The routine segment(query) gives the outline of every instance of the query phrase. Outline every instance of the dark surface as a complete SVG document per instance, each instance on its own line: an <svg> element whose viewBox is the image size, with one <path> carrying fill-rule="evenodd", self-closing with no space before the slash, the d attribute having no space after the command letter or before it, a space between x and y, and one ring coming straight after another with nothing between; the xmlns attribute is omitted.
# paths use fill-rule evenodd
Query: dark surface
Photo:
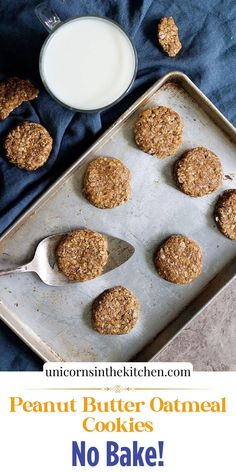
<svg viewBox="0 0 236 472"><path fill-rule="evenodd" d="M161 76L173 70L179 70L185 72L217 106L231 122L236 123L236 3L232 0L207 0L203 1L185 0L60 0L48 2L63 20L75 15L96 14L109 17L120 23L133 39L137 49L139 63L137 79L129 94L118 104L111 109L100 113L90 115L75 114L62 108L45 92L40 81L38 70L38 59L40 48L47 34L43 27L34 15L34 8L40 0L12 0L8 2L0 0L0 79L13 75L32 80L40 89L40 97L35 101L26 103L12 113L10 117L0 123L1 140L10 128L25 119L42 123L54 138L53 152L47 164L36 172L30 173L11 166L4 157L1 147L0 152L0 229L2 233L27 206L49 186L133 101ZM42 362L0 322L0 370L41 370ZM156 45L156 31L158 19L171 14L179 27L183 49L176 58L168 58Z"/></svg>

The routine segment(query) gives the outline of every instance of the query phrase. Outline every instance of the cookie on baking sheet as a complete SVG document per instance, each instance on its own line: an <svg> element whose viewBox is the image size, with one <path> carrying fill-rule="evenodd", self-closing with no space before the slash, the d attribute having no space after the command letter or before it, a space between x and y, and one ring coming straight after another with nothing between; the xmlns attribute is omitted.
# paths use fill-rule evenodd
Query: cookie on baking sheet
<svg viewBox="0 0 236 472"><path fill-rule="evenodd" d="M6 137L4 145L7 157L10 162L20 168L32 171L37 169L46 163L52 150L53 141L47 130L41 125L37 123L28 122L26 121L11 130Z"/></svg>
<svg viewBox="0 0 236 472"><path fill-rule="evenodd" d="M223 175L221 162L216 154L204 147L196 147L184 153L184 154L176 163L174 169L174 174L178 185L183 192L190 196L197 197L207 195L215 191L221 184Z"/></svg>
<svg viewBox="0 0 236 472"><path fill-rule="evenodd" d="M176 111L164 106L160 106L148 109L141 113L134 127L134 135L135 141L138 147L145 152L153 155L153 154L160 158L164 158L173 154L178 150L182 142L183 136L183 124L180 117Z"/></svg>
<svg viewBox="0 0 236 472"><path fill-rule="evenodd" d="M170 17L163 17L160 21L158 25L158 40L160 44L163 49L170 57L174 57L178 54L182 47L182 45L180 41L178 32L178 28L172 16Z"/></svg>
<svg viewBox="0 0 236 472"><path fill-rule="evenodd" d="M125 203L129 200L131 189L131 172L120 160L106 157L99 157L88 165L87 169L84 176L83 187L83 191L85 196L90 203L99 208L105 209L106 208L113 208Z"/></svg>
<svg viewBox="0 0 236 472"><path fill-rule="evenodd" d="M215 210L215 220L217 223L218 227L223 234L230 239L236 240L236 189L230 189L223 192L220 196L217 202Z"/></svg>
<svg viewBox="0 0 236 472"><path fill-rule="evenodd" d="M71 232L62 239L56 249L57 263L60 270L71 280L84 281L89 280L101 275L108 259L107 238L101 234L91 230L83 229L79 229Z"/></svg>
<svg viewBox="0 0 236 472"><path fill-rule="evenodd" d="M2 120L8 117L11 112L25 101L32 100L38 96L39 92L33 85L29 80L25 80L17 78L16 76L5 81L0 81L0 119Z"/></svg>
<svg viewBox="0 0 236 472"><path fill-rule="evenodd" d="M110 289L106 290L95 299L92 308L92 321L94 329L101 334L114 335L120 335L129 333L135 325L138 319L140 308L140 303L132 292L126 288L121 286L117 286Z"/></svg>
<svg viewBox="0 0 236 472"><path fill-rule="evenodd" d="M191 282L199 276L202 270L203 256L201 248L194 240L182 235L173 235L165 241L158 249L155 258L155 265L160 276L170 282L177 284L186 284Z"/></svg>

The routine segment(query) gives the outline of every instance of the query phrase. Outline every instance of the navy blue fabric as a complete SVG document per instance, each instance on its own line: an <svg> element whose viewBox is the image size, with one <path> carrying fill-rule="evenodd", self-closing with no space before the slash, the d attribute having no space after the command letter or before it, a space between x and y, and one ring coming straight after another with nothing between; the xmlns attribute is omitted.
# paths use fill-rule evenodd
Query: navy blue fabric
<svg viewBox="0 0 236 472"><path fill-rule="evenodd" d="M128 106L158 78L170 71L177 70L184 71L235 125L236 121L236 0L80 0L53 0L48 2L63 20L75 15L96 14L109 17L120 23L133 39L137 49L139 62L137 79L130 93L118 104L112 108L99 114L87 115L75 114L64 109L51 98L42 87L38 71L38 58L41 46L47 34L43 27L34 15L34 8L40 0L12 0L8 2L0 0L0 79L13 75L31 79L40 89L40 97L35 101L26 103L12 113L10 117L0 123L0 141L11 127L26 119L41 123L48 129L54 140L53 152L47 164L36 172L30 173L16 168L8 164L0 148L0 231L5 230L21 212L51 184ZM38 370L42 368L42 362L1 323L0 328L0 370ZM157 21L162 17L173 15L179 27L183 48L177 58L169 58L157 47L156 38Z"/></svg>

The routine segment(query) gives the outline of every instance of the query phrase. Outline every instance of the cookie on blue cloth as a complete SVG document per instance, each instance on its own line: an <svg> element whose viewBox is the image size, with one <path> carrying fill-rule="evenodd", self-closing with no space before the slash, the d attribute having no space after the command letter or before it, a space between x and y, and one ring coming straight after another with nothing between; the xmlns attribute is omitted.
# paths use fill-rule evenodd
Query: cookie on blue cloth
<svg viewBox="0 0 236 472"><path fill-rule="evenodd" d="M45 164L48 159L52 149L53 140L46 129L40 124L25 121L10 131L5 140L4 146L7 158L13 164L21 168L29 171L33 171Z"/></svg>
<svg viewBox="0 0 236 472"><path fill-rule="evenodd" d="M24 80L16 77L12 77L5 81L0 82L0 119L2 120L8 117L13 110L18 107L25 101L33 100L38 96L39 92L29 80Z"/></svg>

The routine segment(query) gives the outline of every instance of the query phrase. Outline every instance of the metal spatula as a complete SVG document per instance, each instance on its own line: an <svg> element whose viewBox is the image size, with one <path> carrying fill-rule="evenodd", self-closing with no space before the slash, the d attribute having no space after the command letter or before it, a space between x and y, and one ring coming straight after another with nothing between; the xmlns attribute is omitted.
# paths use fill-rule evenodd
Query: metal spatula
<svg viewBox="0 0 236 472"><path fill-rule="evenodd" d="M37 246L34 257L28 264L13 268L0 270L0 276L17 273L31 272L37 273L38 275L45 284L53 286L60 286L75 283L66 277L63 273L59 271L56 261L55 252L57 246L60 240L66 233L52 235L42 240ZM125 241L108 235L105 235L107 239L109 256L107 265L105 267L102 275L118 267L125 262L134 254L135 250L132 245Z"/></svg>

